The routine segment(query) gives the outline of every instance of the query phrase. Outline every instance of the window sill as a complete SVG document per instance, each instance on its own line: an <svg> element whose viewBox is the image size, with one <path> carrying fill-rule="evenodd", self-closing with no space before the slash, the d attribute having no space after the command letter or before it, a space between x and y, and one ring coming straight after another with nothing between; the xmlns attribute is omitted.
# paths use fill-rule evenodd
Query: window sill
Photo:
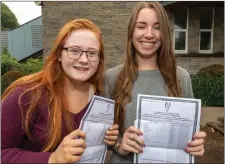
<svg viewBox="0 0 225 164"><path fill-rule="evenodd" d="M181 53L179 54L177 53L174 55L177 57L224 57L224 52L210 53L192 53L194 52L185 54Z"/></svg>

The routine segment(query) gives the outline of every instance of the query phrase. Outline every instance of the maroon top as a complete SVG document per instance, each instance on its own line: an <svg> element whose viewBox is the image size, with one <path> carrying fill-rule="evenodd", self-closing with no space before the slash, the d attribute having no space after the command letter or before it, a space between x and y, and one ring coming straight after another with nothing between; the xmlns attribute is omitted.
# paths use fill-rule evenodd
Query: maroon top
<svg viewBox="0 0 225 164"><path fill-rule="evenodd" d="M47 106L48 104L46 96L42 96L40 103L38 103L37 112L35 115L35 120L31 127L31 136L33 140L31 140L26 136L25 132L22 127L22 123L21 110L18 103L18 99L22 92L22 89L16 88L11 94L7 96L2 104L1 117L1 163L48 163L49 157L51 153L49 152L41 152L44 145L46 139L45 134L46 136L46 129L48 118L48 110ZM83 110L78 113L73 115L76 127L79 127L81 120L87 110L88 104ZM26 105L29 101L29 96L23 96L21 105L24 110ZM62 128L62 137L64 138L69 133L65 129L65 125L63 121Z"/></svg>

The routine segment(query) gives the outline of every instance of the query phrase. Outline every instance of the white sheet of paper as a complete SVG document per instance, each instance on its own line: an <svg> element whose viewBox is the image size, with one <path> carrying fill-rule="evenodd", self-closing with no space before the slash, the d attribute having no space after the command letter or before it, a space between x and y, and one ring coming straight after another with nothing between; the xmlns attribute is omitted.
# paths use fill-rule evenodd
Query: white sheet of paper
<svg viewBox="0 0 225 164"><path fill-rule="evenodd" d="M104 140L105 133L109 128L109 127L113 125L114 119L114 104L115 104L113 100L94 95L86 112L80 124L80 129L86 133L86 137L85 141L87 146L82 156L80 161L77 163L104 163L105 158L107 150L107 146L105 145Z"/></svg>
<svg viewBox="0 0 225 164"><path fill-rule="evenodd" d="M139 94L138 96L137 113L135 122L135 126L143 131L144 135L143 136L146 146L142 154L134 155L134 163L193 163L194 159L192 155L187 154L184 150L188 142L192 141L192 137L199 129L199 125L201 110L201 100L197 99L177 98L172 97L156 96L145 95Z"/></svg>

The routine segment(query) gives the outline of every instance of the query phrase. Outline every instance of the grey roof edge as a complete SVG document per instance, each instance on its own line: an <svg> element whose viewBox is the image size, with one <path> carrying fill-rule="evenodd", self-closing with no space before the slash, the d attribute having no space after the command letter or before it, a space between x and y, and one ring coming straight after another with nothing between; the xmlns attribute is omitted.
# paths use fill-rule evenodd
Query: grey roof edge
<svg viewBox="0 0 225 164"><path fill-rule="evenodd" d="M163 4L161 5L165 7L166 6L174 3L178 1L162 1L159 3Z"/></svg>

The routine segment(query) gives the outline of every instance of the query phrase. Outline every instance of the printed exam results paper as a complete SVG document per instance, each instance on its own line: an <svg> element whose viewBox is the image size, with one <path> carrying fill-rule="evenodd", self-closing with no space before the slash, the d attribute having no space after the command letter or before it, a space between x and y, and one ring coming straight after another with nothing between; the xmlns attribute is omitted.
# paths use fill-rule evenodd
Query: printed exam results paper
<svg viewBox="0 0 225 164"><path fill-rule="evenodd" d="M104 163L105 158L107 150L107 146L104 142L104 140L105 132L113 125L114 119L114 108L115 104L113 100L94 95L86 112L82 120L81 121L79 129L80 129L86 133L86 148L82 156L81 155L81 160L77 163Z"/></svg>
<svg viewBox="0 0 225 164"><path fill-rule="evenodd" d="M143 153L137 154L134 155L134 163L194 163L194 157L185 152L184 149L188 142L192 141L192 136L199 130L199 126L201 111L201 100L199 99L180 98L160 96L153 96L140 94L138 95L137 108L136 119L134 123L137 128L141 129L144 133L142 137L144 138L145 146L143 149Z"/></svg>

